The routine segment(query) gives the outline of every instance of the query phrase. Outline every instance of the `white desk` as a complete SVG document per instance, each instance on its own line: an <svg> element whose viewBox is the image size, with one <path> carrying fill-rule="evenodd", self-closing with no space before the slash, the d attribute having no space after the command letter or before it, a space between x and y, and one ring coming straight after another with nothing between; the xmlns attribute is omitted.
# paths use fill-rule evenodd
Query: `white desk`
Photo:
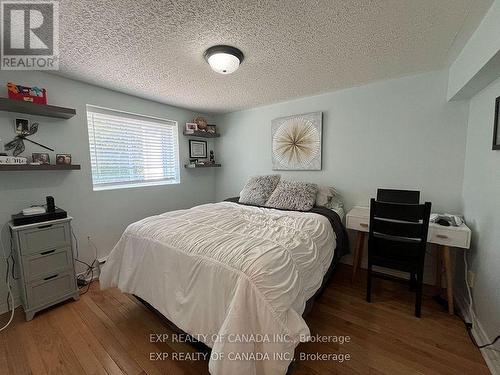
<svg viewBox="0 0 500 375"><path fill-rule="evenodd" d="M444 268L446 276L448 308L450 314L454 314L453 291L453 279L451 262L450 257L450 247L455 247L469 249L471 237L471 230L464 224L458 227L448 227L433 223L429 223L428 242L441 246L437 254L436 277L436 286L441 288L442 268L442 261L444 261ZM347 213L346 218L346 228L358 231L356 245L354 250L352 278L354 281L357 270L360 266L363 253L365 239L365 235L369 230L369 225L370 211L369 207L364 207L356 206Z"/></svg>

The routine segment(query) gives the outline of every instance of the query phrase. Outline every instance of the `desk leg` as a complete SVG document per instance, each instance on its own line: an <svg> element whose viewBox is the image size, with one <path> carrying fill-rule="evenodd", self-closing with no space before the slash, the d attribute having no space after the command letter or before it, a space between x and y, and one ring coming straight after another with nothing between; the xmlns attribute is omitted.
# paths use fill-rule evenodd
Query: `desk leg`
<svg viewBox="0 0 500 375"><path fill-rule="evenodd" d="M435 286L439 294L441 293L442 287L442 264L441 249L439 245L434 245L436 249L436 271L435 269L436 275L435 282Z"/></svg>
<svg viewBox="0 0 500 375"><path fill-rule="evenodd" d="M353 264L352 267L353 267L352 272L352 283L353 281L354 283L356 274L357 268L359 268L361 264L361 261L363 256L364 244L365 232L359 231L358 232L356 246L354 250Z"/></svg>
<svg viewBox="0 0 500 375"><path fill-rule="evenodd" d="M453 289L453 278L449 246L443 246L443 255L446 277L447 288L448 310L449 314L452 315L454 314L454 310Z"/></svg>

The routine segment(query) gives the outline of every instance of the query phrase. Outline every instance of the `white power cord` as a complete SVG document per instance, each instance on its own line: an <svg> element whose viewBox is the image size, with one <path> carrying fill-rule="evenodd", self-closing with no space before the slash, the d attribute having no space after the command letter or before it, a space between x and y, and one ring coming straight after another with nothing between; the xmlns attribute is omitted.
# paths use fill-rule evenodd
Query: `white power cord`
<svg viewBox="0 0 500 375"><path fill-rule="evenodd" d="M468 278L468 271L469 269L467 259L467 252L463 251L464 262L465 276L465 282L468 295L469 299L469 316L471 320L471 323L474 325L476 318L473 308L473 301L471 291L471 286L469 285Z"/></svg>
<svg viewBox="0 0 500 375"><path fill-rule="evenodd" d="M468 252L464 251L464 260L465 278L465 282L468 295L469 299L469 317L471 321L470 323L471 325L470 329L472 330L474 328L476 320L476 316L474 312L473 305L473 301L471 291L471 287L468 282L468 270L467 253ZM475 341L472 337L471 338L475 344L479 349L485 348L486 349L495 351L500 353L500 350L494 348L489 346L494 344L498 339L498 335L492 343L482 345L478 345ZM469 331L469 336L471 334Z"/></svg>
<svg viewBox="0 0 500 375"><path fill-rule="evenodd" d="M2 331L6 329L11 323L13 321L15 309L14 303L14 299L13 294L11 289L9 273L9 262L1 236L1 230L0 233L0 245L2 248L3 253L6 264L6 281L8 296L9 299L10 297L11 305L11 309L12 309L9 321L2 327L1 326L0 331Z"/></svg>

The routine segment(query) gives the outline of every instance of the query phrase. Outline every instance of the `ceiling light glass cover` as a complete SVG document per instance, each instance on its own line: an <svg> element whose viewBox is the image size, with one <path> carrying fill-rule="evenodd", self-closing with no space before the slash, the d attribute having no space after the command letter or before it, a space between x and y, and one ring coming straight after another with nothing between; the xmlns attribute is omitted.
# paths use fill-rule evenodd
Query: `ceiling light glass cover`
<svg viewBox="0 0 500 375"><path fill-rule="evenodd" d="M214 71L221 74L230 74L237 70L239 66L243 60L244 56L242 52L238 49L234 47L225 45L218 45L209 48L205 52L204 56L206 60Z"/></svg>

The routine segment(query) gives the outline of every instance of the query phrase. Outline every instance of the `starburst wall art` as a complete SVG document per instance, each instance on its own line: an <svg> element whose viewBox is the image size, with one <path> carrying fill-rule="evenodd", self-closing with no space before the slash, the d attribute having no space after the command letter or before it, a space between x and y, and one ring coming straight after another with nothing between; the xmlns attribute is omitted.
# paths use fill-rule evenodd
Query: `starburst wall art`
<svg viewBox="0 0 500 375"><path fill-rule="evenodd" d="M322 132L322 112L309 113L279 118L272 120L272 156L273 170L321 170Z"/></svg>

